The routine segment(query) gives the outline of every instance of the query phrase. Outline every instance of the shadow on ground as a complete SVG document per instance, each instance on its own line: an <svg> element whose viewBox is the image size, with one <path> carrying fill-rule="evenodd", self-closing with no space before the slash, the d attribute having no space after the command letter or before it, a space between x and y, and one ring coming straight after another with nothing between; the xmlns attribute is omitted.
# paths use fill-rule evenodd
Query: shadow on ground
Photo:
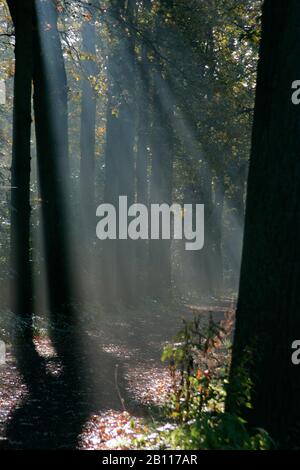
<svg viewBox="0 0 300 470"><path fill-rule="evenodd" d="M161 368L160 359L163 343L171 339L181 326L181 317L192 318L195 313L203 315L204 322L212 310L217 320L221 319L229 303L221 307L196 308L192 306L178 306L176 311L157 308L147 312L132 311L106 314L100 319L101 328L91 327L91 331L85 331L83 327L78 327L67 334L58 330L50 337L55 354L41 354L34 341L18 341L13 353L21 380L27 391L18 405L14 407L6 422L5 439L0 440L0 449L74 449L78 448L82 431L91 416L110 410L127 411L133 416L146 416L147 407L140 392L134 393L139 386L144 391L148 386L150 395L154 393L150 388L150 383L153 378L153 370ZM139 376L133 387L128 372L135 369ZM145 374L152 375L145 378Z"/></svg>
<svg viewBox="0 0 300 470"><path fill-rule="evenodd" d="M55 349L59 351L58 356L50 361L38 354L33 344L28 345L28 342L19 343L18 350L14 350L17 360L17 367L26 386L27 392L19 406L15 408L6 425L6 438L2 445L2 449L76 449L84 425L92 414L101 411L112 409L123 411L123 399L131 409L141 410L141 405L136 403L133 397L129 396L122 361L103 351L100 347L98 342L86 335L80 336L64 335L60 338L55 338Z"/></svg>

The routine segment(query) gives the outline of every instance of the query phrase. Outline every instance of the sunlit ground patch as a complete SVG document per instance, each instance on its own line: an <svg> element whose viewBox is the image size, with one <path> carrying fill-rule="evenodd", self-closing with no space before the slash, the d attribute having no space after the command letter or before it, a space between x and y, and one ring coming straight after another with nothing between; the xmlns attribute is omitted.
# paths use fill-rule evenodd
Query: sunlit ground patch
<svg viewBox="0 0 300 470"><path fill-rule="evenodd" d="M126 376L131 392L137 401L145 405L161 405L165 400L170 389L171 382L167 367L153 367L143 364L141 364L135 367L128 367Z"/></svg>
<svg viewBox="0 0 300 470"><path fill-rule="evenodd" d="M102 347L102 348L106 353L111 354L114 356L118 358L128 359L132 357L137 352L133 350L129 350L125 345L107 344Z"/></svg>
<svg viewBox="0 0 300 470"><path fill-rule="evenodd" d="M27 388L17 370L17 368L9 347L8 346L6 356L6 364L1 366L0 372L0 432L1 440L4 440L5 428L10 420L13 412L22 402L27 393Z"/></svg>
<svg viewBox="0 0 300 470"><path fill-rule="evenodd" d="M57 354L49 338L43 337L35 337L33 341L36 349L39 355L45 358L48 358L57 357Z"/></svg>
<svg viewBox="0 0 300 470"><path fill-rule="evenodd" d="M58 358L57 354L49 338L45 337L35 337L33 341L36 349L37 353L46 360L45 365L46 371L50 373L52 376L57 377L61 374L63 370L63 366L61 362Z"/></svg>
<svg viewBox="0 0 300 470"><path fill-rule="evenodd" d="M121 412L110 410L109 411L96 415L91 416L89 420L86 424L80 437L79 448L85 450L102 450L109 449L124 450L130 448L131 442L138 437L144 430L142 423L138 418L131 416L127 411Z"/></svg>

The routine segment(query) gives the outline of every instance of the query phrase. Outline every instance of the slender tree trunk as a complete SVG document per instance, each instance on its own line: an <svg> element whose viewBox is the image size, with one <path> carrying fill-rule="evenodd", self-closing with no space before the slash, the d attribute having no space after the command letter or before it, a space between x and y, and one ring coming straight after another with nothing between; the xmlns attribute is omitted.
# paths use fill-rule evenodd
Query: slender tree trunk
<svg viewBox="0 0 300 470"><path fill-rule="evenodd" d="M300 379L299 368L293 365L291 360L292 342L300 337L300 297L299 293L300 271L300 250L299 246L300 230L300 187L299 183L300 167L300 136L299 131L300 107L291 103L291 84L299 75L300 34L299 29L300 3L295 0L285 3L278 0L266 0L263 7L262 39L260 52L252 145L249 174L244 242L236 325L227 409L241 414L252 426L264 428L283 445L299 445L300 405ZM248 409L243 398L252 402L252 408ZM243 397L241 393L249 390L251 396Z"/></svg>
<svg viewBox="0 0 300 470"><path fill-rule="evenodd" d="M205 211L204 238L205 240L203 249L195 253L197 261L199 276L199 292L205 296L210 296L214 294L214 278L213 255L213 232L214 228L213 213L213 208L212 179L212 175L209 164L207 160L202 162L200 172L200 196L197 202L204 201L205 207Z"/></svg>
<svg viewBox="0 0 300 470"><path fill-rule="evenodd" d="M223 282L223 262L222 239L222 224L223 220L224 198L224 184L223 180L224 176L220 171L217 180L215 184L215 196L213 208L212 226L213 234L213 285L215 293L220 295L222 293L224 285Z"/></svg>
<svg viewBox="0 0 300 470"><path fill-rule="evenodd" d="M96 35L94 18L87 18L83 19L82 28L82 51L85 57L82 63L82 69L83 73L82 82L81 111L80 146L81 157L80 164L80 183L82 226L82 235L84 238L85 254L91 253L92 241L94 239L95 225L95 177L94 173L95 167L95 136L96 114L96 95L94 89L93 79L95 79L96 73L95 59L96 51L95 43L96 39ZM90 267L91 261L89 256L87 262Z"/></svg>
<svg viewBox="0 0 300 470"><path fill-rule="evenodd" d="M189 163L191 168L189 176L190 182L186 189L184 197L184 202L190 204L204 204L205 208L205 212L204 237L205 241L202 250L189 252L185 251L184 254L185 279L191 292L207 297L214 293L214 264L213 241L214 222L213 218L212 195L212 175L208 163L203 159L200 165L196 161L196 168L194 160Z"/></svg>
<svg viewBox="0 0 300 470"><path fill-rule="evenodd" d="M168 99L170 83L169 77L164 77L162 66L159 62L153 66L152 75L152 110L151 161L150 198L150 204L172 204L173 174L173 150L174 138L172 130L172 118L173 108ZM160 235L160 240L149 240L149 294L155 298L162 298L170 293L171 283L171 240L161 240L161 232ZM163 0L160 4L160 9L156 16L155 31L155 35L158 39L161 32L164 9L172 9L173 2L169 2L169 5Z"/></svg>
<svg viewBox="0 0 300 470"><path fill-rule="evenodd" d="M39 185L42 202L43 231L45 251L48 289L51 313L54 321L59 323L63 319L69 323L73 320L69 314L69 310L71 302L71 281L72 275L70 253L70 235L68 223L70 208L67 203L70 189L68 157L68 128L67 105L67 86L65 68L57 26L57 15L55 6L52 1L47 0L36 4L36 26L34 76L34 104L37 150ZM47 24L47 29L43 26Z"/></svg>
<svg viewBox="0 0 300 470"><path fill-rule="evenodd" d="M172 106L168 110L164 98L164 89L165 83L161 73L160 66L154 73L153 98L153 123L151 145L152 158L150 196L150 200L151 204L172 204L173 153L173 138L171 126L171 120ZM156 298L160 298L166 295L171 286L171 240L161 240L161 232L159 240L150 240L149 245L149 283L150 295Z"/></svg>
<svg viewBox="0 0 300 470"><path fill-rule="evenodd" d="M112 17L116 20L118 37L114 39L117 43L109 58L109 92L107 126L106 158L105 193L105 202L113 203L118 211L118 196L127 196L128 206L134 203L134 151L135 129L135 64L134 41L132 34L123 24L122 15L126 17L129 23L133 21L134 13L134 2L129 2L127 6L122 2L115 2L112 7ZM106 278L104 282L107 287L105 294L114 295L115 299L127 304L134 302L134 282L135 262L134 243L130 240L118 240L117 242L108 240L106 244L106 248L104 253Z"/></svg>
<svg viewBox="0 0 300 470"><path fill-rule="evenodd" d="M137 99L138 106L137 148L136 169L136 198L137 202L148 206L149 200L148 167L149 165L149 153L148 148L150 145L150 107L151 103L150 96L150 67L148 59L148 46L142 41L141 50L141 56L139 64L138 62L139 92ZM136 268L137 282L137 291L142 298L146 294L148 259L148 242L144 240L138 240L136 243L136 248L137 264ZM143 0L143 14L150 10L151 4L150 0Z"/></svg>
<svg viewBox="0 0 300 470"><path fill-rule="evenodd" d="M116 209L118 208L119 180L118 176L119 170L118 164L120 156L122 155L122 146L119 113L117 105L120 92L120 85L118 82L118 77L120 80L120 72L118 64L118 48L119 38L114 36L120 34L119 18L125 7L125 0L114 0L110 6L111 37L112 42L116 41L118 43L112 47L108 59L108 97L106 123L105 173L104 194L104 201L113 205ZM117 281L118 277L117 266L117 240L105 240L103 243L103 269L104 273L102 291L102 302L109 305L118 300L118 296Z"/></svg>
<svg viewBox="0 0 300 470"><path fill-rule="evenodd" d="M110 87L107 107L106 128L105 170L104 201L111 204L116 208L118 207L118 178L117 180L118 168L117 155L121 155L121 143L118 137L118 121L115 116L112 95L112 84L110 81ZM104 275L102 281L102 302L109 305L114 302L117 297L117 269L116 252L117 240L105 240L102 244L102 248L103 269ZM111 72L111 66L109 63L108 68Z"/></svg>
<svg viewBox="0 0 300 470"><path fill-rule="evenodd" d="M135 94L136 86L136 73L135 40L134 33L129 29L129 33L123 26L123 37L120 41L121 51L121 56L126 58L122 67L122 92L121 103L119 108L120 130L119 138L122 140L122 151L119 157L118 173L119 181L119 195L127 195L128 207L134 203L135 187L135 163L134 146L136 134L136 98ZM136 299L135 290L135 273L136 263L135 242L129 239L127 240L118 240L117 253L118 291L119 297L122 303L130 305L134 303ZM134 24L136 4L134 0L129 0L124 13L127 22L132 25Z"/></svg>
<svg viewBox="0 0 300 470"><path fill-rule="evenodd" d="M31 339L32 309L32 276L30 246L30 186L31 146L30 140L31 134L31 124L32 120L31 113L32 77L33 13L33 1L21 2L15 2L9 1L8 3L15 27L15 35L16 39L15 52L16 66L14 84L13 146L11 173L11 253L12 275L12 310L23 322L23 331L28 339Z"/></svg>

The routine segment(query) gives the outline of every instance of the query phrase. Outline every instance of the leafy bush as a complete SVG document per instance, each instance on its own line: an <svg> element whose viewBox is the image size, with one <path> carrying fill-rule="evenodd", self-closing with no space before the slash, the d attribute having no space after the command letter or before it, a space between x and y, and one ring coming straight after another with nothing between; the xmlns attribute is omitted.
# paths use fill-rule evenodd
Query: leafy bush
<svg viewBox="0 0 300 470"><path fill-rule="evenodd" d="M170 442L171 448L179 448L185 450L193 450L197 449L208 450L266 450L273 447L273 443L266 431L259 429L254 430L250 434L245 425L245 421L238 417L227 413L209 413L204 413L197 420L178 426L164 437Z"/></svg>
<svg viewBox="0 0 300 470"><path fill-rule="evenodd" d="M200 449L207 450L241 449L250 450L263 450L273 448L274 444L267 432L261 429L255 429L249 430L245 421L238 416L225 412L224 407L230 362L231 341L234 319L234 311L229 311L225 316L224 320L218 324L213 321L212 317L204 324L199 317L195 317L191 322L184 321L184 325L172 344L168 344L163 351L162 360L168 364L171 380L171 389L165 407L165 418L168 424L152 426L152 431L148 437L144 436L139 443L147 447L192 450ZM249 379L246 374L241 374L241 383L237 384L239 391L236 395L243 401L245 406L250 406L250 388Z"/></svg>
<svg viewBox="0 0 300 470"><path fill-rule="evenodd" d="M175 339L174 343L166 346L163 352L162 361L168 362L172 385L170 400L168 404L170 415L182 423L199 417L205 411L223 411L225 392L223 385L227 379L230 357L229 353L230 343L229 337L233 323L233 317L229 312L221 324L215 323L210 315L208 323L203 325L199 316L188 322L184 320L184 326Z"/></svg>

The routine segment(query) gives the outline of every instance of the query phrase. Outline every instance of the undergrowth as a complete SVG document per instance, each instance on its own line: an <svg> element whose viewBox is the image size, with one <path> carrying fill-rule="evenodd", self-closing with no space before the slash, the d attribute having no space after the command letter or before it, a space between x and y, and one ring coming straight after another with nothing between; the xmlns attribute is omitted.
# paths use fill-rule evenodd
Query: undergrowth
<svg viewBox="0 0 300 470"><path fill-rule="evenodd" d="M147 424L144 432L135 440L134 445L138 448L195 450L265 450L274 448L274 443L266 431L262 429L249 429L246 422L239 416L226 412L224 407L230 362L231 352L231 342L234 319L234 311L229 311L220 323L213 322L212 315L205 324L199 316L190 321L183 321L183 327L172 343L165 346L162 356L162 361L167 363L171 381L170 389L160 419L155 418ZM238 384L239 390L237 394L247 407L251 407L249 378L245 374L242 381L247 382Z"/></svg>

